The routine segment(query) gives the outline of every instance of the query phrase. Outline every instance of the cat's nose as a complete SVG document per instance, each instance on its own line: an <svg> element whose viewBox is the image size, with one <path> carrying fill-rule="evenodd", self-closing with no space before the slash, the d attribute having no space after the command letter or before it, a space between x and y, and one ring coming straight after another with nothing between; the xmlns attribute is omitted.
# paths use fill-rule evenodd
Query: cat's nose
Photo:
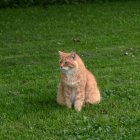
<svg viewBox="0 0 140 140"><path fill-rule="evenodd" d="M60 71L62 71L63 67L64 66L60 66Z"/></svg>

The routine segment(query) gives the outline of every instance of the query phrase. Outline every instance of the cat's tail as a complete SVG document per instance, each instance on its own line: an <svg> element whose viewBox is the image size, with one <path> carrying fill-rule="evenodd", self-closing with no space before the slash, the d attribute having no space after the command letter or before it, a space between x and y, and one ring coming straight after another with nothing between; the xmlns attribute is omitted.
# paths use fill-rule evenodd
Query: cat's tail
<svg viewBox="0 0 140 140"><path fill-rule="evenodd" d="M86 92L86 97L85 101L86 103L95 104L99 103L101 99L99 88L98 88L96 80L94 76L93 76L89 71L87 76L89 77L87 77L86 90L85 88Z"/></svg>
<svg viewBox="0 0 140 140"><path fill-rule="evenodd" d="M98 88L96 89L95 89L91 91L86 93L86 101L84 102L91 104L96 104L100 102L101 100L100 92Z"/></svg>

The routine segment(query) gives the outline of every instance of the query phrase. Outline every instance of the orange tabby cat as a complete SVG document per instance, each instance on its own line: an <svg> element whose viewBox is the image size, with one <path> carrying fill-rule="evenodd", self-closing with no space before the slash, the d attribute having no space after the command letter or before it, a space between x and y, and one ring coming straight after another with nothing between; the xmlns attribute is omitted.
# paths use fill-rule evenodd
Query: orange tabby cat
<svg viewBox="0 0 140 140"><path fill-rule="evenodd" d="M88 71L80 57L75 53L67 53L59 52L60 58L60 64L61 78L58 89L57 98L57 103L63 105L68 106L66 107L71 108L73 104L75 110L80 111L85 103L95 104L100 102L100 94L95 78L89 70Z"/></svg>

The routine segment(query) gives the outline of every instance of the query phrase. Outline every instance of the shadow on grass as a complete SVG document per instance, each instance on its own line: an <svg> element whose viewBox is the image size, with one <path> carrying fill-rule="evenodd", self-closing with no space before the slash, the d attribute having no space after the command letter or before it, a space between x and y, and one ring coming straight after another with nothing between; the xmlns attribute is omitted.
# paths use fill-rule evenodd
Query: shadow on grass
<svg viewBox="0 0 140 140"><path fill-rule="evenodd" d="M32 108L33 109L42 110L46 111L44 110L51 111L58 111L59 109L59 111L64 109L65 107L58 104L57 103L55 99L51 98L47 99L31 99L24 101L28 104L26 104L27 106Z"/></svg>
<svg viewBox="0 0 140 140"><path fill-rule="evenodd" d="M55 100L55 99L44 100L42 99L43 100L38 100L37 102L39 106L43 107L52 108L59 108L59 106Z"/></svg>

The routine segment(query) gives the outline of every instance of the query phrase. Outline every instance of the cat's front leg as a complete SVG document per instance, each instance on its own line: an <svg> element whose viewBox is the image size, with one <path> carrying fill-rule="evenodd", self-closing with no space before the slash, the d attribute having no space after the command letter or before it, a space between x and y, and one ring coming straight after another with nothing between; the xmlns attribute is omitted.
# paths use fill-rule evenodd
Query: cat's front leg
<svg viewBox="0 0 140 140"><path fill-rule="evenodd" d="M72 103L69 97L66 97L66 105L68 108L72 108Z"/></svg>
<svg viewBox="0 0 140 140"><path fill-rule="evenodd" d="M85 96L85 92L83 91L78 91L77 93L77 97L76 95L74 106L75 110L79 112L79 110L80 112L84 104Z"/></svg>
<svg viewBox="0 0 140 140"><path fill-rule="evenodd" d="M72 108L72 104L70 96L71 92L69 88L67 86L65 89L65 103L68 108Z"/></svg>

